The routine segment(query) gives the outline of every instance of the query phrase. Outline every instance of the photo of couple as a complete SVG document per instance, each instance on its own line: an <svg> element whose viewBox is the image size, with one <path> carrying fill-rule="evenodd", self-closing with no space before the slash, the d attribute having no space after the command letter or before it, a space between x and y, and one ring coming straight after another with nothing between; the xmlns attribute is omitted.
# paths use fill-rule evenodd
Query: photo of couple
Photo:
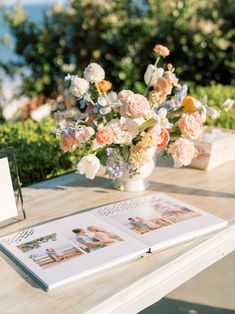
<svg viewBox="0 0 235 314"><path fill-rule="evenodd" d="M67 237L68 236L63 237L55 233L41 237L31 241L21 244L17 246L20 251L24 253L33 261L39 266L45 269L55 266L59 264L67 261L79 256L84 256L84 255L109 246L115 243L120 242L124 240L118 236L100 227L94 226L90 226L82 228L70 229L69 232L71 236Z"/></svg>
<svg viewBox="0 0 235 314"><path fill-rule="evenodd" d="M50 235L39 238L29 242L18 245L18 249L19 249L24 253L39 266L45 269L55 266L61 263L72 259L80 255L82 255L85 253L82 250L63 239L59 239L56 233Z"/></svg>
<svg viewBox="0 0 235 314"><path fill-rule="evenodd" d="M109 232L102 228L95 226L88 226L86 229L78 228L72 230L72 231L75 236L76 241L81 249L82 249L87 253L89 253L108 246L117 242L124 241L120 237L114 234Z"/></svg>

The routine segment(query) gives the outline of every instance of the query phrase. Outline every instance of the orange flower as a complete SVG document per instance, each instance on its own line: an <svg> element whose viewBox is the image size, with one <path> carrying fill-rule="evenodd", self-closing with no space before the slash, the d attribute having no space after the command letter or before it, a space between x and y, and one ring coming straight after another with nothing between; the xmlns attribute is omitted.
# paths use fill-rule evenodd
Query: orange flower
<svg viewBox="0 0 235 314"><path fill-rule="evenodd" d="M164 57L168 56L170 53L170 52L168 48L162 45L155 45L155 48L154 46L153 51Z"/></svg>
<svg viewBox="0 0 235 314"><path fill-rule="evenodd" d="M106 144L111 144L113 139L113 137L114 135L112 130L108 128L104 128L100 130L99 130L96 136L96 139L97 143L101 145Z"/></svg>
<svg viewBox="0 0 235 314"><path fill-rule="evenodd" d="M191 96L187 96L183 99L182 104L184 108L184 112L188 113L192 113L196 111L197 109L195 101L195 98Z"/></svg>
<svg viewBox="0 0 235 314"><path fill-rule="evenodd" d="M98 83L98 85L100 92L104 94L105 93L112 88L112 83L106 80L102 80L102 81Z"/></svg>
<svg viewBox="0 0 235 314"><path fill-rule="evenodd" d="M166 148L167 144L169 143L170 137L168 130L163 127L162 126L160 136L161 140L160 143L157 144L157 151L161 152L162 151Z"/></svg>

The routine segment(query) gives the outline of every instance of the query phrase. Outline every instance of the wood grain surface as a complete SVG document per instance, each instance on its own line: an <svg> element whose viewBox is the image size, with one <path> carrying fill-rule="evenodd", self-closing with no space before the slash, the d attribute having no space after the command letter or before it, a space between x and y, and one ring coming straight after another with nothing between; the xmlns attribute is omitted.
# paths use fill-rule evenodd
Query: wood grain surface
<svg viewBox="0 0 235 314"><path fill-rule="evenodd" d="M101 205L160 192L164 193L228 220L230 224L227 228L212 234L177 246L163 251L154 253L149 257L137 259L83 280L79 280L48 292L43 291L36 283L7 257L1 253L0 258L1 279L0 284L0 313L38 313L94 313L98 314L115 313L136 313L155 302L198 273L235 249L235 163L231 162L207 172L190 168L174 169L160 160L150 178L150 186L148 191L135 193L115 191L112 187L112 183L108 178L98 177L92 181L87 180L76 173L73 173L33 185L23 189L23 193L27 217L25 221L0 229L0 235L8 234L35 224L76 213L83 210L88 210Z"/></svg>

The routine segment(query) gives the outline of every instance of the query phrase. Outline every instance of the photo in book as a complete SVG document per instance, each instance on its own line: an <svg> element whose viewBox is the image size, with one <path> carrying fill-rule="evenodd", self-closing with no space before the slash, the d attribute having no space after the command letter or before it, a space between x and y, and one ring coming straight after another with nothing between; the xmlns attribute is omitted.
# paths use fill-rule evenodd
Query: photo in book
<svg viewBox="0 0 235 314"><path fill-rule="evenodd" d="M133 231L139 234L144 234L160 228L163 228L172 224L176 223L190 219L200 216L200 214L193 211L185 207L181 207L177 206L170 208L165 209L158 205L149 205L149 206L137 208L138 209L133 209L131 213L129 212L124 215L117 216L116 219L122 223Z"/></svg>

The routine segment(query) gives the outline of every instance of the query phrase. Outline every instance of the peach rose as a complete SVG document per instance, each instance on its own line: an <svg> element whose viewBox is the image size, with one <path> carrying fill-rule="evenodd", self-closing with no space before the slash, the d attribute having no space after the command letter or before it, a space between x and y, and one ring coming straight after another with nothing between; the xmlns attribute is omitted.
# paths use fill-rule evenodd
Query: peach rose
<svg viewBox="0 0 235 314"><path fill-rule="evenodd" d="M183 136L187 139L195 140L198 139L202 131L202 126L200 122L199 120L198 122L198 116L197 116L193 114L183 114L181 118L178 122L178 125L181 132Z"/></svg>
<svg viewBox="0 0 235 314"><path fill-rule="evenodd" d="M65 152L73 152L78 147L78 143L75 136L75 132L69 131L70 132L65 132L61 133L60 138L60 148Z"/></svg>
<svg viewBox="0 0 235 314"><path fill-rule="evenodd" d="M110 144L112 143L113 139L113 137L114 135L112 130L108 128L104 128L99 130L96 136L96 140L99 145Z"/></svg>
<svg viewBox="0 0 235 314"><path fill-rule="evenodd" d="M155 45L155 48L154 46L153 51L164 57L168 56L170 53L169 49L165 46L161 45Z"/></svg>
<svg viewBox="0 0 235 314"><path fill-rule="evenodd" d="M166 128L162 127L161 130L160 135L159 135L161 140L157 145L157 151L163 151L166 147L169 142L170 138L169 132L168 132Z"/></svg>
<svg viewBox="0 0 235 314"><path fill-rule="evenodd" d="M174 161L174 167L178 168L180 167L189 165L194 157L195 153L196 153L196 149L193 143L190 141L181 137L177 139L171 147L170 146L169 152L172 156Z"/></svg>
<svg viewBox="0 0 235 314"><path fill-rule="evenodd" d="M112 88L112 83L106 80L102 80L102 81L98 83L98 85L100 92L104 94L105 93Z"/></svg>
<svg viewBox="0 0 235 314"><path fill-rule="evenodd" d="M143 96L139 94L133 94L133 95L128 97L125 103L120 107L120 111L121 115L126 116L132 118L137 118L142 117L149 112L150 108L149 104L146 98Z"/></svg>
<svg viewBox="0 0 235 314"><path fill-rule="evenodd" d="M118 93L117 97L120 101L125 102L127 99L129 97L135 94L130 90L122 90L122 91Z"/></svg>
<svg viewBox="0 0 235 314"><path fill-rule="evenodd" d="M162 98L163 98L170 94L172 89L172 85L170 84L166 78L162 77L160 77L157 82L155 88L155 90L159 92L160 93Z"/></svg>

